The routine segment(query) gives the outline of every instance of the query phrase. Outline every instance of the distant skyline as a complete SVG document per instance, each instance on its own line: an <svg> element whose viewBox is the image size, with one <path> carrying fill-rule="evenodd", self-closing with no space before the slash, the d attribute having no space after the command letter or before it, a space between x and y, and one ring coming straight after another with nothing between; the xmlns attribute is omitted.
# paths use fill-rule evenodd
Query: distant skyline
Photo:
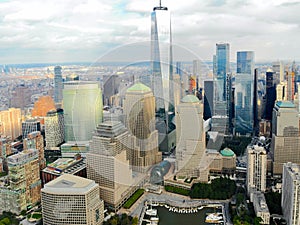
<svg viewBox="0 0 300 225"><path fill-rule="evenodd" d="M145 60L150 58L150 38L151 22L150 15L154 6L159 5L159 0L144 1L140 0L71 0L47 0L43 1L33 0L22 1L12 0L0 0L0 64L18 63L61 62L93 62L105 55L103 61L128 61ZM211 61L215 52L215 43L226 42L230 43L230 61L234 62L236 58L236 52L250 50L255 52L255 61L295 60L300 61L300 22L298 13L300 9L300 0L213 0L207 1L191 0L187 2L178 0L162 0L162 5L168 7L171 13L173 43L177 46L174 50L174 61L179 60L186 61L198 58Z"/></svg>

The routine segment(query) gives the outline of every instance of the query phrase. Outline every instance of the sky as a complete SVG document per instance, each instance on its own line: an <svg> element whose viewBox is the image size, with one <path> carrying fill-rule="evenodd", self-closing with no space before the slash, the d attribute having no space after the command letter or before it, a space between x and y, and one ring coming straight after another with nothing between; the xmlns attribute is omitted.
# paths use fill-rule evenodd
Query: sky
<svg viewBox="0 0 300 225"><path fill-rule="evenodd" d="M149 58L149 47L151 24L150 14L154 6L159 5L159 0L25 0L0 0L0 64L19 63L52 62L92 62L104 60L126 61L145 60ZM255 51L255 61L300 60L300 0L186 0L162 0L162 5L167 6L171 14L173 44L184 51L174 51L174 59L183 61L195 59L212 60L216 43L225 42L230 43L230 61L236 61L236 51L250 50Z"/></svg>

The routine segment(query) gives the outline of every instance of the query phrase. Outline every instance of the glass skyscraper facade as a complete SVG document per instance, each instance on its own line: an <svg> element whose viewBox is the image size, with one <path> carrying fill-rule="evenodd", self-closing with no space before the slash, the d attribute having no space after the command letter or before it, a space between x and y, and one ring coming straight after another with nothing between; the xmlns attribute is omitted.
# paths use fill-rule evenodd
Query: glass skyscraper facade
<svg viewBox="0 0 300 225"><path fill-rule="evenodd" d="M64 83L63 96L64 117L65 127L65 141L87 141L91 140L93 132L98 124L102 122L103 114L103 110L102 95L101 90L98 83L94 82L86 81L70 81Z"/></svg>
<svg viewBox="0 0 300 225"><path fill-rule="evenodd" d="M227 134L229 131L230 120L229 117L229 105L230 101L231 81L230 70L229 47L229 43L216 43L216 54L213 59L214 83L214 101L212 123L212 130Z"/></svg>
<svg viewBox="0 0 300 225"><path fill-rule="evenodd" d="M229 44L227 43L218 43L220 44L216 44L216 92L216 101L226 101L226 77L230 70L230 64L229 66L230 61L229 56Z"/></svg>
<svg viewBox="0 0 300 225"><path fill-rule="evenodd" d="M164 112L169 112L169 104L173 102L173 86L171 82L172 80L172 47L171 28L171 24L170 13L167 7L162 7L161 5L158 7L154 7L153 11L151 15L151 58L153 74L152 75L151 87L153 91L156 98L156 111L163 109Z"/></svg>
<svg viewBox="0 0 300 225"><path fill-rule="evenodd" d="M235 77L235 133L243 135L250 134L253 132L253 126L254 118L253 111L254 89L254 51L242 51L237 53L237 73Z"/></svg>

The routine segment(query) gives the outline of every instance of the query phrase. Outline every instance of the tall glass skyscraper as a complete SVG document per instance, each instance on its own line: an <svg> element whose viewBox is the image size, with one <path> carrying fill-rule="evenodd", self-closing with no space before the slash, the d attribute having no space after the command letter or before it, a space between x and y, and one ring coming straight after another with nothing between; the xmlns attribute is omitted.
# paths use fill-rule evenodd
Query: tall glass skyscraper
<svg viewBox="0 0 300 225"><path fill-rule="evenodd" d="M153 74L151 83L152 89L156 98L156 111L162 110L167 113L169 110L169 104L173 102L173 85L170 84L173 79L172 74L172 48L171 25L170 13L167 7L157 6L159 7L154 7L153 11L151 15L151 58Z"/></svg>
<svg viewBox="0 0 300 225"><path fill-rule="evenodd" d="M251 134L253 131L253 108L254 86L254 51L242 51L237 53L237 73L235 79L235 132L242 135Z"/></svg>
<svg viewBox="0 0 300 225"><path fill-rule="evenodd" d="M62 70L61 66L56 66L54 69L54 75L55 73L54 80L54 99L55 103L61 103L62 101L62 96L63 82L61 70Z"/></svg>
<svg viewBox="0 0 300 225"><path fill-rule="evenodd" d="M212 123L212 130L227 134L229 131L230 120L229 117L229 105L230 101L231 81L231 77L229 73L230 72L229 45L228 43L216 43L216 54L213 59L214 83L214 101Z"/></svg>
<svg viewBox="0 0 300 225"><path fill-rule="evenodd" d="M217 43L216 46L216 96L216 101L226 101L226 77L230 70L229 48L229 44L227 43Z"/></svg>
<svg viewBox="0 0 300 225"><path fill-rule="evenodd" d="M101 90L98 83L94 82L86 81L70 81L64 83L63 96L64 119L65 127L65 141L87 141L91 140L94 131L97 125L102 122L103 115L103 111L102 95Z"/></svg>

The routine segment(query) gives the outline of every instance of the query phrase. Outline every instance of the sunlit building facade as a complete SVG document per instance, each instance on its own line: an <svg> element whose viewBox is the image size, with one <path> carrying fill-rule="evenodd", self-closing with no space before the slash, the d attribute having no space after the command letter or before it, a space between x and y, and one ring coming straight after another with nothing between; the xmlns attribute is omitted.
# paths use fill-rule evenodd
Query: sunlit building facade
<svg viewBox="0 0 300 225"><path fill-rule="evenodd" d="M65 129L65 141L86 141L91 140L93 132L97 125L102 122L103 114L102 94L98 83L94 82L86 81L70 81L64 83L63 96L64 119Z"/></svg>
<svg viewBox="0 0 300 225"><path fill-rule="evenodd" d="M44 187L41 192L42 198L41 198L43 217L43 224L67 224L80 225L84 224L91 225L100 225L103 223L104 215L104 204L99 195L99 185L94 181L74 175L65 174L48 183Z"/></svg>
<svg viewBox="0 0 300 225"><path fill-rule="evenodd" d="M19 136L21 135L21 126L22 120L21 113L21 109L17 108L8 108L10 109L4 111L0 111L0 136L9 138L12 140L13 140Z"/></svg>

